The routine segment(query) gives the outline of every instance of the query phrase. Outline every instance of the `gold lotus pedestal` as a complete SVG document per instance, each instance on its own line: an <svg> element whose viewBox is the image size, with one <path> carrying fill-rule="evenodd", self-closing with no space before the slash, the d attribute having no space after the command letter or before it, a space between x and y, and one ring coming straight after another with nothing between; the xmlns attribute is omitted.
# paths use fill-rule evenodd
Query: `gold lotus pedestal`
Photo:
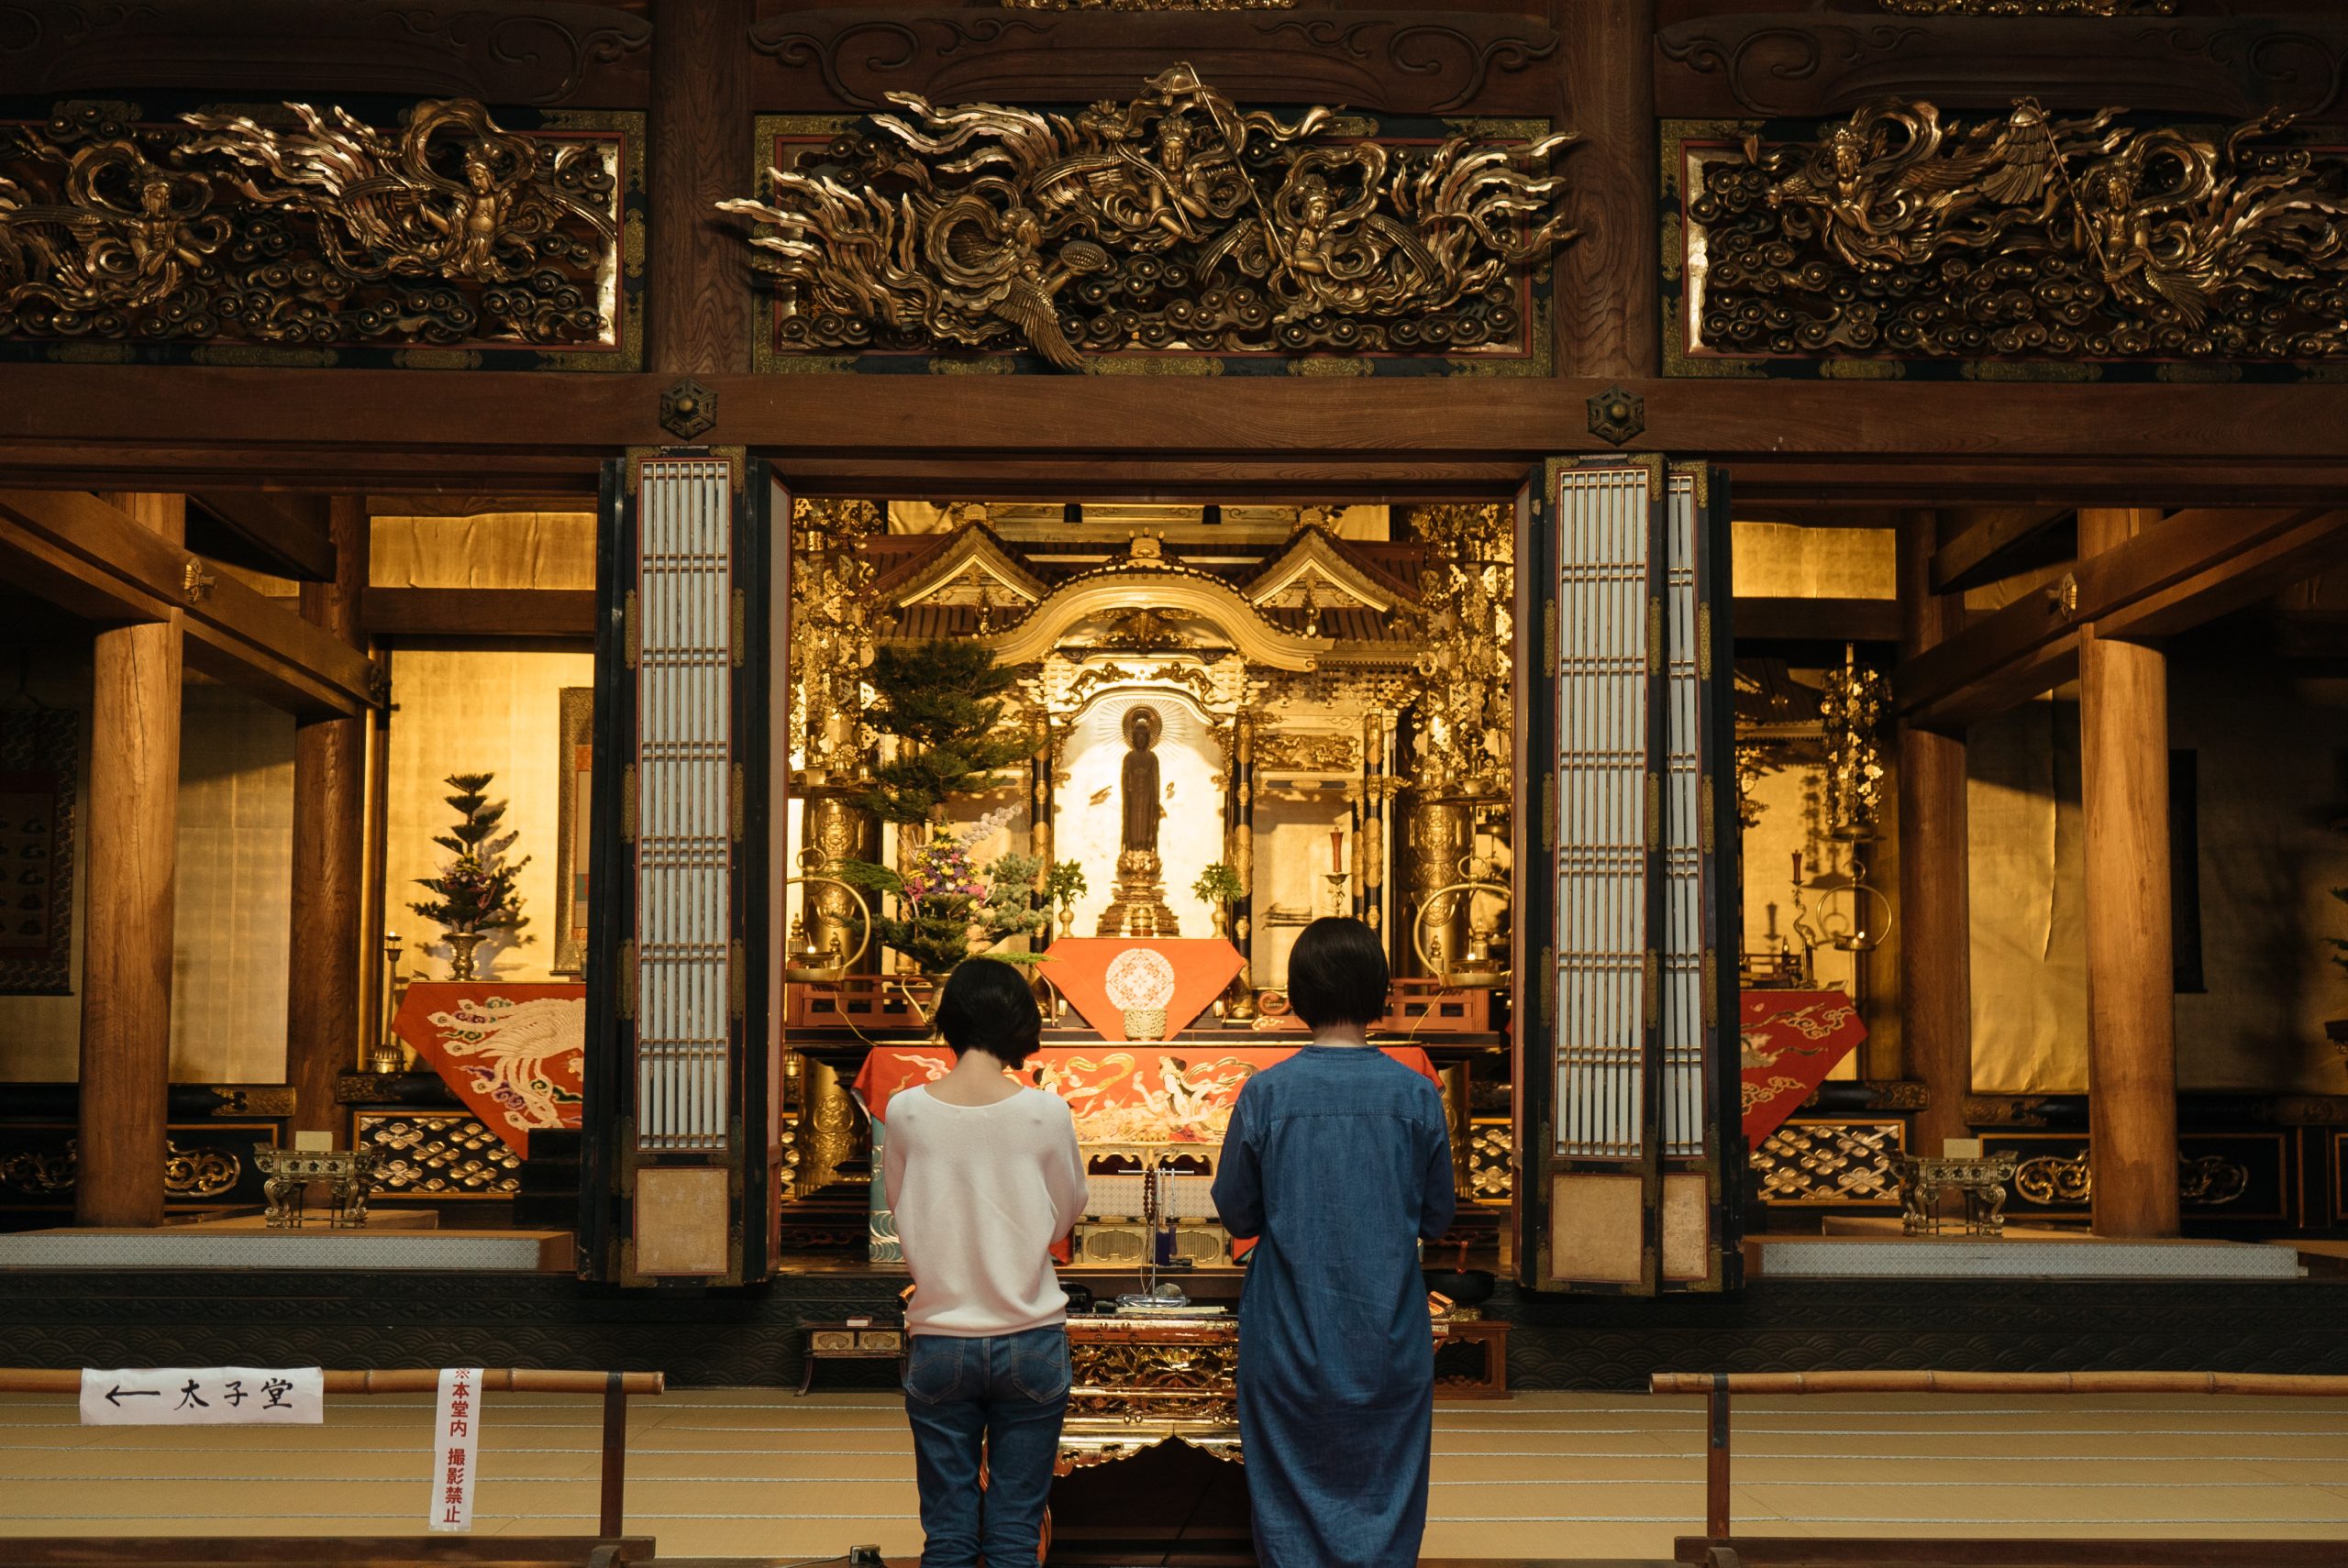
<svg viewBox="0 0 2348 1568"><path fill-rule="evenodd" d="M1165 901L1160 857L1155 850L1130 849L1121 852L1118 860L1118 877L1113 888L1113 900L1102 915L1097 933L1098 936L1174 937L1179 935L1176 919Z"/></svg>

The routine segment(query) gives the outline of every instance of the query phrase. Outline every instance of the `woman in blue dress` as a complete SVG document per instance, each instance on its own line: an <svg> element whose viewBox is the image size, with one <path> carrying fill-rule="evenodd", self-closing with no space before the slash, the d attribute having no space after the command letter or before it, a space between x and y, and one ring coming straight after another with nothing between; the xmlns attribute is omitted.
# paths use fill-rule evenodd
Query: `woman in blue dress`
<svg viewBox="0 0 2348 1568"><path fill-rule="evenodd" d="M1432 1433L1434 1350L1416 1243L1440 1236L1453 1220L1455 1200L1446 1122L1436 1088L1367 1043L1368 1028L1384 1013L1390 975L1378 934L1358 920L1324 918L1301 932L1290 963L1290 1004L1312 1031L1313 1044L1248 1080L1235 1104L1213 1190L1221 1220L1236 1238L1254 1239L1241 1305L1238 1403L1257 1551L1266 1568L1414 1568L1423 1533Z"/></svg>

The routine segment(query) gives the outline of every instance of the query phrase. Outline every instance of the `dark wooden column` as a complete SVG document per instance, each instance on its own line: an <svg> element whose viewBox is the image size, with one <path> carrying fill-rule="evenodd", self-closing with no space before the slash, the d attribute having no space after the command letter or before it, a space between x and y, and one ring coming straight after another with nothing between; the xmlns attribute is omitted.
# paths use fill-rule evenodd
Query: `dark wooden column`
<svg viewBox="0 0 2348 1568"><path fill-rule="evenodd" d="M174 920L174 875L183 647L177 612L167 620L104 629L94 638L94 691L86 845L76 1218L83 1226L156 1226L163 1220ZM178 494L110 494L100 497L176 546L184 538L185 500Z"/></svg>
<svg viewBox="0 0 2348 1568"><path fill-rule="evenodd" d="M1902 721L1898 733L1899 942L1899 955L1905 1073L1924 1085L1926 1105L1914 1122L1915 1153L1938 1156L1944 1139L1966 1137L1970 1132L1961 1107L1971 1088L1968 859L1966 743L1963 735L1937 733ZM1929 566L1937 543L1937 517L1930 510L1902 513L1898 532L1898 590L1903 660L1914 657L1958 631L1963 621L1962 596L1933 594Z"/></svg>
<svg viewBox="0 0 2348 1568"><path fill-rule="evenodd" d="M295 1130L332 1132L339 1143L346 1130L335 1099L336 1076L356 1066L362 975L360 935L364 871L363 814L367 720L356 717L303 719L296 726L291 899L287 1078L295 1090ZM330 518L336 566L334 581L302 585L301 608L305 618L355 646L362 644L361 612L368 570L369 534L364 497L338 496L332 500Z"/></svg>
<svg viewBox="0 0 2348 1568"><path fill-rule="evenodd" d="M714 210L716 202L755 192L749 75L754 0L694 0L659 6L654 20L650 121L650 228L646 319L651 369L681 376L750 370L750 293L740 226Z"/></svg>
<svg viewBox="0 0 2348 1568"><path fill-rule="evenodd" d="M2095 1231L2111 1236L2167 1236L2179 1231L2179 1199L2174 1039L2174 985L2168 807L2168 736L2165 656L2154 647L2097 637L2091 625L2082 635L2080 655L2090 1126ZM2160 519L2156 511L2082 509L2078 523L2080 560L2121 545Z"/></svg>
<svg viewBox="0 0 2348 1568"><path fill-rule="evenodd" d="M1551 14L1561 38L1555 59L1564 88L1556 127L1578 133L1581 140L1555 161L1569 181L1577 237L1561 251L1556 270L1556 320L1560 375L1654 377L1659 364L1657 160L1653 75L1656 0L1551 0Z"/></svg>

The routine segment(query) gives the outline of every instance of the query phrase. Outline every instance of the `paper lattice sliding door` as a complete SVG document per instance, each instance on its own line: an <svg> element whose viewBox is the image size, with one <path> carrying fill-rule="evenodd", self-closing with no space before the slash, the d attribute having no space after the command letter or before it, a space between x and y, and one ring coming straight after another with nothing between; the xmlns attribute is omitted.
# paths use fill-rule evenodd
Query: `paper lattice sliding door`
<svg viewBox="0 0 2348 1568"><path fill-rule="evenodd" d="M1725 480L1704 466L1620 460L1551 463L1521 500L1521 624L1539 626L1541 680L1524 680L1523 763L1540 780L1536 824L1520 832L1520 927L1544 944L1525 974L1519 1029L1520 1204L1528 1279L1536 1285L1630 1293L1724 1287L1735 1276L1735 1120L1722 1115L1724 1084L1734 1082L1733 1027L1734 878L1730 713Z"/></svg>

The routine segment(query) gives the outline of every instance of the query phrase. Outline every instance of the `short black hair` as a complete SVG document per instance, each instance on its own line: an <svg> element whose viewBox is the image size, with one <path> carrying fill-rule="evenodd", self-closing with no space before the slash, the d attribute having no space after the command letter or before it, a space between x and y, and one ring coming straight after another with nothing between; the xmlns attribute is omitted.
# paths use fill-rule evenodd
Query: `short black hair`
<svg viewBox="0 0 2348 1568"><path fill-rule="evenodd" d="M974 1050L981 1051L1013 1067L1019 1066L1040 1046L1040 1012L1020 968L997 959L972 957L959 964L949 976L932 1021L957 1055Z"/></svg>
<svg viewBox="0 0 2348 1568"><path fill-rule="evenodd" d="M1348 917L1324 917L1308 923L1296 941L1289 963L1289 997L1292 1010L1312 1028L1350 1023L1366 1029L1386 1014L1390 975L1388 961L1378 934L1363 922Z"/></svg>

